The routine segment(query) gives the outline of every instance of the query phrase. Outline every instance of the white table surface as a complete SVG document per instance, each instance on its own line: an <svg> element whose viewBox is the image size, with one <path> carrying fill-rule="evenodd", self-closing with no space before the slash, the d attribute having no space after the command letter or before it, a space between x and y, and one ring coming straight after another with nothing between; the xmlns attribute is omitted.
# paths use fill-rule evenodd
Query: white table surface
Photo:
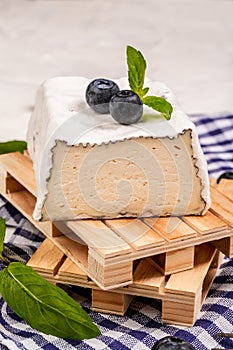
<svg viewBox="0 0 233 350"><path fill-rule="evenodd" d="M188 113L213 113L233 110L233 1L229 0L116 0L57 0L0 0L0 115L1 121L0 142L12 139L25 139L28 121L34 104L36 89L45 79L59 75L83 75L91 78L102 77L115 78L126 75L125 49L127 44L131 45L142 51L147 60L148 66L147 74L151 79L164 81L175 92L182 107Z"/></svg>

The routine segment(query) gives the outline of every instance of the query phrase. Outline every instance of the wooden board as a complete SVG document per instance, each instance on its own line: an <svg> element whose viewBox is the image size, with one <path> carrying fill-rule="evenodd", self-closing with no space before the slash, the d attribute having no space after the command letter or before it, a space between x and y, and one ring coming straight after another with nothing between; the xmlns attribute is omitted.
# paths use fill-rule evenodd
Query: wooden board
<svg viewBox="0 0 233 350"><path fill-rule="evenodd" d="M142 259L137 265L133 274L133 283L129 286L118 288L111 291L103 291L80 269L68 258L64 254L63 259L58 252L56 247L46 238L27 264L53 284L74 285L92 289L92 309L99 312L118 315L124 315L134 296L140 296L162 300L162 321L165 322L179 325L192 326L197 318L202 304L210 287L219 265L222 257L217 249L211 245L206 243L195 247L195 260L193 269L173 274L167 277L158 270L156 265L151 258ZM48 267L46 272L46 263Z"/></svg>
<svg viewBox="0 0 233 350"><path fill-rule="evenodd" d="M131 219L99 220L83 220L62 222L38 222L33 219L32 215L36 200L35 193L36 193L34 176L31 162L29 157L18 153L12 153L0 156L0 186L1 194L10 202L66 255L102 289L108 290L132 284L133 280L133 263L139 259L152 258L164 274L168 274L192 268L194 263L193 256L193 247L208 242L212 242L227 255L232 257L233 216L232 214L233 202L223 194L213 185L212 190L213 202L211 208L204 217L188 217L178 218L174 217L164 218Z"/></svg>

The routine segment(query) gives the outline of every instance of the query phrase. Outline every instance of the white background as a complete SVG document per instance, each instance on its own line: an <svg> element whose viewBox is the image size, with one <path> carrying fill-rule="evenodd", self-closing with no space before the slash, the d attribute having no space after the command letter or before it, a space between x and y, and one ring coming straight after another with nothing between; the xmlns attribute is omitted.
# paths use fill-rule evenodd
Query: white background
<svg viewBox="0 0 233 350"><path fill-rule="evenodd" d="M129 44L142 51L147 60L148 68L147 74L151 79L164 81L175 92L182 107L188 113L213 113L233 110L233 0L227 0L72 0L0 0L0 142L16 138L25 139L28 121L34 104L36 89L45 79L59 75L79 75L93 78L100 77L115 78L126 75L125 47Z"/></svg>

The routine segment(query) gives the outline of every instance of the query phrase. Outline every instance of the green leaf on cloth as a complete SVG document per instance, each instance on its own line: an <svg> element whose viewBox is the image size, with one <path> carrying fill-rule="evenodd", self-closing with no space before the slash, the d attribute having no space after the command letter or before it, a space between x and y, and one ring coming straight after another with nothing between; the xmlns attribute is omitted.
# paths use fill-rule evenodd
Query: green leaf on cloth
<svg viewBox="0 0 233 350"><path fill-rule="evenodd" d="M72 299L67 293L58 287L53 285L48 282L30 267L17 262L13 262L0 273L0 292L3 298L14 312L32 327L41 332L62 338L78 340L89 339L101 335L99 330L92 320L79 304Z"/></svg>

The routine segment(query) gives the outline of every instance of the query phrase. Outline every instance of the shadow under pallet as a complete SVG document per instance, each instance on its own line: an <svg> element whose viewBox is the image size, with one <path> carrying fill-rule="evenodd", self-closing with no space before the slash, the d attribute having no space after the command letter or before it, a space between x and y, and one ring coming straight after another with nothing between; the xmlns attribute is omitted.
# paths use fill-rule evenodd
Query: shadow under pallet
<svg viewBox="0 0 233 350"><path fill-rule="evenodd" d="M225 181L223 187L212 182L211 189L212 204L210 209L204 217L187 216L183 217L132 219L96 220L83 220L60 222L41 222L33 220L32 215L36 200L36 186L32 163L27 154L13 153L0 156L0 192L11 203L48 238L45 241L28 263L36 270L54 283L70 284L77 285L92 289L92 306L94 310L124 315L133 295L138 295L162 300L162 318L164 322L186 325L192 325L195 321L199 310L219 266L221 252L229 257L233 257L233 194L230 186ZM49 266L49 259L56 250L54 263ZM41 258L46 255L45 261Z"/></svg>

